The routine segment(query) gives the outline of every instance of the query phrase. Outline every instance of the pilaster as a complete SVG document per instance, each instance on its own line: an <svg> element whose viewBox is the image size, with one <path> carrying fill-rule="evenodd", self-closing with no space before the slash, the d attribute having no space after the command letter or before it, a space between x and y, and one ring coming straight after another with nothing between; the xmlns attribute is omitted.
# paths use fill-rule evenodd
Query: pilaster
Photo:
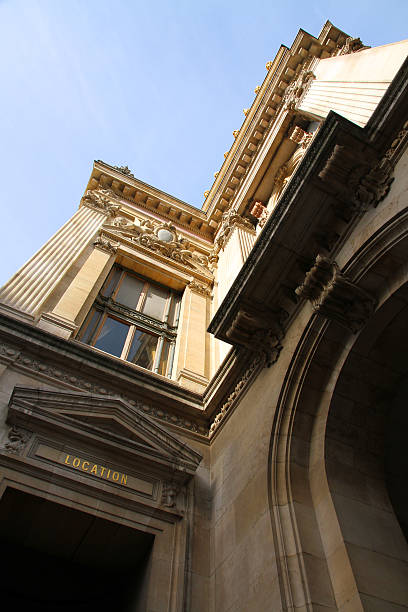
<svg viewBox="0 0 408 612"><path fill-rule="evenodd" d="M82 205L66 224L4 285L0 292L0 299L8 312L24 313L27 318L34 319L41 311L42 306L77 259L109 215L115 214L118 207L112 205L112 200L111 196L96 194L90 197L89 192L82 201Z"/></svg>
<svg viewBox="0 0 408 612"><path fill-rule="evenodd" d="M95 293L94 289L97 284L98 288L102 280L106 275L113 263L118 243L111 242L102 235L97 237L94 243L94 248L85 262L60 299L51 312L42 314L38 326L62 337L69 338L77 326L78 319L85 304L89 297Z"/></svg>
<svg viewBox="0 0 408 612"><path fill-rule="evenodd" d="M209 355L207 355L206 329L207 325L207 302L210 292L203 286L194 281L185 288L181 305L179 330L175 358L175 379L183 386L197 392L203 392L208 384Z"/></svg>

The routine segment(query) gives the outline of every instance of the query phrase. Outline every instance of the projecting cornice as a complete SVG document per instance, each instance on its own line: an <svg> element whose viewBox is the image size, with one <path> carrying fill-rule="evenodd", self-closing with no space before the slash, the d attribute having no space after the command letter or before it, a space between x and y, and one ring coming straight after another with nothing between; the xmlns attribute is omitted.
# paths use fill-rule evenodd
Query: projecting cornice
<svg viewBox="0 0 408 612"><path fill-rule="evenodd" d="M408 104L408 60L406 60L365 128L360 127L331 111L306 153L232 286L210 324L209 331L218 338L236 346L257 349L258 338L272 336L283 345L285 333L297 310L299 303L296 287L304 286L306 273L312 268L319 253L333 261L353 227L369 208L376 207L386 195L393 180L393 170L408 141L408 122L404 121ZM344 278L338 270L336 290L341 284L350 286L354 279ZM319 303L320 311L329 312L325 296Z"/></svg>
<svg viewBox="0 0 408 612"><path fill-rule="evenodd" d="M105 163L101 161L95 161L91 176L86 189L86 193L98 189L109 189L119 198L130 204L158 215L162 218L167 219L179 227L211 242L215 228L210 226L206 214L194 207L166 193L135 178L132 173Z"/></svg>
<svg viewBox="0 0 408 612"><path fill-rule="evenodd" d="M307 72L307 66L313 58L326 58L338 53L339 48L342 48L348 39L346 34L327 21L318 38L300 30L291 48L282 45L274 61L266 63L267 74L262 85L256 88L256 96L250 109L244 109L245 119L240 129L233 132L235 140L229 152L225 154L225 160L211 188L206 194L203 210L207 212L210 223L214 220L218 222L225 210L233 205L233 201L261 146L272 126L280 114L295 110L305 79L310 78Z"/></svg>

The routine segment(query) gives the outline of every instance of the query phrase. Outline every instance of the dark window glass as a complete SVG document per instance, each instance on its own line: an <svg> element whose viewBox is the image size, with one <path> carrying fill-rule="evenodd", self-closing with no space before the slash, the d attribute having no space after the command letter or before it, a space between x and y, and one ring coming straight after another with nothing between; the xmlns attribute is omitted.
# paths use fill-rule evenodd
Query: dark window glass
<svg viewBox="0 0 408 612"><path fill-rule="evenodd" d="M130 275L126 274L123 279L121 283L118 291L115 297L115 301L125 305L133 309L136 309L145 283L139 279Z"/></svg>
<svg viewBox="0 0 408 612"><path fill-rule="evenodd" d="M105 321L94 345L95 347L107 352L120 358L123 348L130 326L113 318L108 316Z"/></svg>
<svg viewBox="0 0 408 612"><path fill-rule="evenodd" d="M134 335L127 359L128 361L151 370L153 366L157 348L158 337L138 329L135 329Z"/></svg>
<svg viewBox="0 0 408 612"><path fill-rule="evenodd" d="M101 318L102 313L93 309L92 309L86 318L85 323L83 328L84 330L81 339L83 342L88 343L92 337Z"/></svg>
<svg viewBox="0 0 408 612"><path fill-rule="evenodd" d="M161 355L160 362L158 369L158 373L164 376L167 374L168 363L170 346L170 343L166 338L163 343Z"/></svg>
<svg viewBox="0 0 408 612"><path fill-rule="evenodd" d="M168 290L162 289L161 287L150 285L148 289L143 309L143 313L144 313L153 318L162 321L164 317L165 308L167 299L169 294Z"/></svg>
<svg viewBox="0 0 408 612"><path fill-rule="evenodd" d="M110 297L117 285L122 272L118 267L114 267L109 275L107 280L105 283L101 293L104 297Z"/></svg>

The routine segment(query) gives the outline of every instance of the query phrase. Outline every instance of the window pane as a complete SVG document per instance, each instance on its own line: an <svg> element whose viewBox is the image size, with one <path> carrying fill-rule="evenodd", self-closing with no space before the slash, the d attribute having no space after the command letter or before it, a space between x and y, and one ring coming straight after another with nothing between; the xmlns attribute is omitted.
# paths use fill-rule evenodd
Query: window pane
<svg viewBox="0 0 408 612"><path fill-rule="evenodd" d="M120 357L130 326L108 316L97 339L94 346L115 356Z"/></svg>
<svg viewBox="0 0 408 612"><path fill-rule="evenodd" d="M178 311L179 296L175 295L172 295L171 300L170 311L169 309L168 324L169 326L173 327L177 325L177 320L178 316L177 309ZM177 317L176 318L176 313L177 313Z"/></svg>
<svg viewBox="0 0 408 612"><path fill-rule="evenodd" d="M169 291L153 285L150 285L148 289L145 303L143 309L143 313L161 321L163 320L166 302L169 292Z"/></svg>
<svg viewBox="0 0 408 612"><path fill-rule="evenodd" d="M138 302L140 296L144 285L144 282L133 276L126 274L123 279L117 294L114 299L118 302L127 306L131 308L136 309Z"/></svg>
<svg viewBox="0 0 408 612"><path fill-rule="evenodd" d="M128 361L148 369L152 369L156 352L158 338L152 334L136 329L127 359Z"/></svg>
<svg viewBox="0 0 408 612"><path fill-rule="evenodd" d="M168 340L164 339L162 350L161 354L159 367L158 369L158 373L164 376L166 376L167 372L168 362L169 355L170 343Z"/></svg>
<svg viewBox="0 0 408 612"><path fill-rule="evenodd" d="M115 267L111 272L106 280L101 293L105 297L110 297L112 294L118 283L122 270Z"/></svg>
<svg viewBox="0 0 408 612"><path fill-rule="evenodd" d="M86 342L84 343L89 343L91 338L92 337L98 323L99 323L102 313L93 309L89 313L83 325L82 330L84 330L80 336L81 341Z"/></svg>

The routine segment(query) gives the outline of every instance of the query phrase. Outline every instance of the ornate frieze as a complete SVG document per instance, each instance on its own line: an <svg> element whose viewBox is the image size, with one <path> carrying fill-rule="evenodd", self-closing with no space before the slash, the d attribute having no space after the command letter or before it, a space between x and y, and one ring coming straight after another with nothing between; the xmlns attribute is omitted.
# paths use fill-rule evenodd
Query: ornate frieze
<svg viewBox="0 0 408 612"><path fill-rule="evenodd" d="M119 237L126 238L132 242L189 267L200 271L209 274L209 262L207 256L193 251L190 242L178 234L174 225L170 222L154 223L147 219L140 220L136 217L133 221L123 216L118 216L110 223L104 225L104 229L114 233Z"/></svg>
<svg viewBox="0 0 408 612"><path fill-rule="evenodd" d="M302 285L296 289L296 294L300 297L308 299L312 304L315 311L332 320L336 321L353 332L357 332L362 327L373 312L377 301L367 292L345 277L340 271L337 263L324 256L318 255L314 265L308 272Z"/></svg>
<svg viewBox="0 0 408 612"><path fill-rule="evenodd" d="M72 370L55 365L50 364L45 361L35 358L23 353L15 353L15 348L4 344L2 347L7 356L12 350L14 354L9 356L13 359L14 366L33 373L37 376L42 376L56 384L62 384L74 390L83 390L92 394L105 395L108 397L118 397L118 392L106 386L103 386L99 383L80 375ZM120 393L119 397L147 414L159 420L201 435L207 435L208 431L204 425L193 418L185 418L173 412L168 412L155 406L139 400L125 393Z"/></svg>
<svg viewBox="0 0 408 612"><path fill-rule="evenodd" d="M29 441L32 436L32 432L26 430L20 427L13 425L10 429L8 433L8 441L5 443L4 448L7 452L20 455L23 453Z"/></svg>
<svg viewBox="0 0 408 612"><path fill-rule="evenodd" d="M118 198L112 189L108 189L99 188L94 190L87 190L81 201L81 204L104 213L110 217L115 217L120 209L120 206L117 202Z"/></svg>
<svg viewBox="0 0 408 612"><path fill-rule="evenodd" d="M110 254L115 254L119 246L119 242L115 242L110 240L107 236L102 233L93 241L94 247L99 249Z"/></svg>

